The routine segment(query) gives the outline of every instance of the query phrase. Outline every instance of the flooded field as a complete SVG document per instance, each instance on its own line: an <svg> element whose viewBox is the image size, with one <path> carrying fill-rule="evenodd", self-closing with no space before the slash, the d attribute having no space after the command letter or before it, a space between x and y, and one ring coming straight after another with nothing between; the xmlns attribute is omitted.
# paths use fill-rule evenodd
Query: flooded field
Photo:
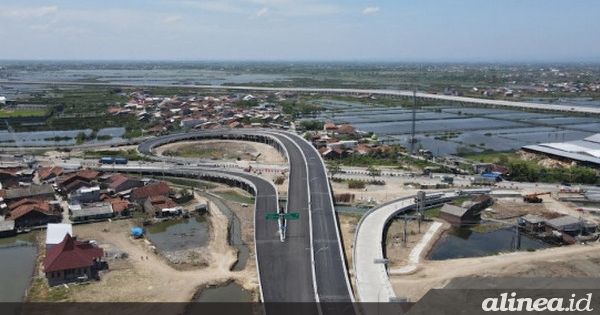
<svg viewBox="0 0 600 315"><path fill-rule="evenodd" d="M500 253L513 251L517 242L517 238L513 228L506 228L483 233L464 228L460 229L454 229L439 240L429 253L427 258L431 260L441 260L459 258L475 257L492 255ZM520 249L525 251L546 248L551 246L536 239L523 235L519 235Z"/></svg>
<svg viewBox="0 0 600 315"><path fill-rule="evenodd" d="M475 108L457 107L450 104L445 106L427 106L420 104L416 112L415 134L418 141L417 146L429 150L435 155L455 154L459 151L481 152L486 150L507 151L519 149L523 146L537 143L570 141L577 140L593 135L600 130L600 119L591 117L566 117L558 113L528 113L509 109ZM337 124L348 123L363 131L372 132L378 135L379 139L387 143L397 143L408 148L412 129L412 107L384 107L375 102L371 104L323 99L318 103L327 110L313 118L305 118L308 120L315 119Z"/></svg>
<svg viewBox="0 0 600 315"><path fill-rule="evenodd" d="M193 217L188 219L177 219L160 222L146 227L146 236L158 250L170 261L176 263L187 261L192 251L200 248L206 246L209 238L209 226L204 217Z"/></svg>
<svg viewBox="0 0 600 315"><path fill-rule="evenodd" d="M212 286L201 290L198 295L193 302L252 302L252 293L246 290L241 286L235 282L231 282L223 286Z"/></svg>

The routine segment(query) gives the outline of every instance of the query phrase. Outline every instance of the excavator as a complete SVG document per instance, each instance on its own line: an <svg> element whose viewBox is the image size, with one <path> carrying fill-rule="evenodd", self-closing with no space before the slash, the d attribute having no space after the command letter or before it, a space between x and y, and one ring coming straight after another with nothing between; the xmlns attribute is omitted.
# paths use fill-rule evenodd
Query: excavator
<svg viewBox="0 0 600 315"><path fill-rule="evenodd" d="M552 193L550 192L537 192L539 193L534 193L528 194L523 197L523 201L527 203L540 203L544 200L543 199L538 197L538 196L547 194L551 196Z"/></svg>

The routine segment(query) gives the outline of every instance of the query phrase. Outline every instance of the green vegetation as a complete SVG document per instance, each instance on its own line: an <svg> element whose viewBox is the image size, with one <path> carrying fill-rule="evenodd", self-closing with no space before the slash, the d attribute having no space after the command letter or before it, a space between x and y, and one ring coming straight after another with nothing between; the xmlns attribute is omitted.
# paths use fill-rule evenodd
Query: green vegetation
<svg viewBox="0 0 600 315"><path fill-rule="evenodd" d="M209 148L187 147L177 149L177 151L168 150L164 152L163 155L168 156L174 156L190 158L213 159L222 159L225 154L223 151L216 148Z"/></svg>
<svg viewBox="0 0 600 315"><path fill-rule="evenodd" d="M280 102L282 109L283 113L289 116L292 121L299 117L308 117L316 115L319 112L323 111L325 109L323 107L313 104L309 103L306 101L293 100L291 101L286 101Z"/></svg>
<svg viewBox="0 0 600 315"><path fill-rule="evenodd" d="M441 211L441 207L437 207L435 208L429 209L425 211L425 219L430 219L439 218L440 216Z"/></svg>
<svg viewBox="0 0 600 315"><path fill-rule="evenodd" d="M126 150L102 150L94 151L88 150L84 151L84 157L89 159L105 157L120 157L125 158L129 160L146 160L146 158L142 156L134 149L128 149Z"/></svg>
<svg viewBox="0 0 600 315"><path fill-rule="evenodd" d="M324 128L325 123L321 121L313 120L309 120L311 121L305 120L307 121L301 121L300 123L300 127L308 131L322 131Z"/></svg>
<svg viewBox="0 0 600 315"><path fill-rule="evenodd" d="M20 110L6 110L2 109L4 110L0 110L0 119L16 118L29 117L45 117L49 115L50 113L49 109L42 109Z"/></svg>
<svg viewBox="0 0 600 315"><path fill-rule="evenodd" d="M367 171L368 175L372 177L373 181L375 181L375 178L380 176L382 175L382 171L374 166L373 165L369 165L367 168Z"/></svg>
<svg viewBox="0 0 600 315"><path fill-rule="evenodd" d="M559 168L544 167L538 164L539 160L522 160L519 155L513 152L508 153L503 152L499 153L476 154L466 156L467 159L477 162L484 163L492 163L507 168L512 180L523 182L544 182L548 183L563 182L570 182L586 184L594 184L598 183L597 175L595 170L590 168L579 166L574 166Z"/></svg>
<svg viewBox="0 0 600 315"><path fill-rule="evenodd" d="M572 166L568 168L549 168L540 166L531 161L513 161L508 163L508 169L512 180L524 182L547 182L551 183L556 182L565 182L563 181L586 184L596 184L598 181L595 170L579 166Z"/></svg>
<svg viewBox="0 0 600 315"><path fill-rule="evenodd" d="M69 287L61 286L49 287L46 279L37 277L33 279L33 280L31 285L28 290L27 295L25 299L26 302L73 302L74 300Z"/></svg>
<svg viewBox="0 0 600 315"><path fill-rule="evenodd" d="M254 204L254 200L253 197L245 196L233 191L228 191L224 192L220 192L214 193L222 198L228 200L245 204Z"/></svg>

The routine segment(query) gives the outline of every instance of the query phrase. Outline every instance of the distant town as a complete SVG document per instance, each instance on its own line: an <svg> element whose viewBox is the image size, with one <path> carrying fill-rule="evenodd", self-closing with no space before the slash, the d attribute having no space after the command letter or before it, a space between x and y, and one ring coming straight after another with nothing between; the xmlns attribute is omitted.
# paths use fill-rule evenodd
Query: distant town
<svg viewBox="0 0 600 315"><path fill-rule="evenodd" d="M167 85L96 83L103 78L76 77L86 72L76 66L71 73L81 82L52 84L11 80L23 66L13 64L0 69L1 119L7 131L1 135L0 170L0 235L13 249L28 235L36 235L36 250L33 282L26 282L28 301L87 301L110 300L190 301L202 292L197 289L234 282L250 292L247 302L272 297L261 288L278 282L259 270L273 262L265 256L278 250L274 243L297 247L294 258L320 273L321 288L332 284L324 275L354 270L348 293L366 302L418 300L429 287L422 285L415 291L404 282L441 269L434 266L438 258L455 260L518 251L532 255L509 259L537 269L535 253L548 260L566 257L543 252L546 247L563 246L577 258L598 242L598 158L593 154L600 141L596 135L597 117L584 111L600 107L598 72L587 67L533 65L523 66L424 66L392 65L386 70L378 66L345 65L309 78L310 67L300 66L291 76L253 85L198 89L189 77ZM325 237L333 231L340 245L312 247L312 243L285 238L288 230L299 228L298 221L322 215L319 222L332 224L310 237ZM413 82L424 95L385 93L391 79L409 78L415 67L434 76L433 83ZM489 246L470 243L445 253L441 248L458 239L454 234L490 236ZM179 242L167 248L149 237L153 228ZM351 88L322 88L323 83L334 84L352 72ZM301 193L316 199L295 209L287 209ZM179 284L177 291L161 289L171 278ZM447 145L457 154L440 154L435 148ZM526 101L537 107L524 109L510 104ZM504 143L524 143L513 150L502 150ZM259 74L265 65L250 65L251 74ZM590 275L600 274L597 264L585 268ZM114 286L114 280L123 278L131 285ZM304 175L290 171L293 165L307 171ZM326 257L340 264L320 263L318 259ZM132 66L132 80L143 80ZM379 75L378 82L356 87ZM175 250L176 246L194 244L191 249ZM35 65L31 77L47 65ZM451 275L459 278L461 268L453 268ZM232 72L217 72L227 81ZM482 275L485 271L475 270L470 275ZM479 100L497 101L488 105ZM392 70L392 78L382 74ZM294 90L293 82L303 82Z"/></svg>

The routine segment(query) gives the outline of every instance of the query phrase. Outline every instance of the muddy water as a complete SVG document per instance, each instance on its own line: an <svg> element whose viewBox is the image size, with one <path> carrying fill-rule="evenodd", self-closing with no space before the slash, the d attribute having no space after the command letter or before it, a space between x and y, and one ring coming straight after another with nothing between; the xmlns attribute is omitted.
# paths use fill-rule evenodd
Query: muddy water
<svg viewBox="0 0 600 315"><path fill-rule="evenodd" d="M461 229L455 229L438 241L429 254L427 259L434 260L441 260L457 258L475 257L493 255L502 252L508 252L513 250L516 240L514 229L510 228L501 229L485 233L477 232L463 228ZM549 247L551 246L538 240L521 234L520 237L520 250L523 251L540 249Z"/></svg>
<svg viewBox="0 0 600 315"><path fill-rule="evenodd" d="M0 302L22 302L25 292L31 283L37 251L36 247L32 240L32 233L25 235L20 235L16 237L0 238L0 263L3 265L0 269Z"/></svg>
<svg viewBox="0 0 600 315"><path fill-rule="evenodd" d="M244 290L242 286L241 286L235 282L231 282L227 284L222 286L212 286L204 289L200 291L194 302L252 302L252 294L250 291Z"/></svg>

